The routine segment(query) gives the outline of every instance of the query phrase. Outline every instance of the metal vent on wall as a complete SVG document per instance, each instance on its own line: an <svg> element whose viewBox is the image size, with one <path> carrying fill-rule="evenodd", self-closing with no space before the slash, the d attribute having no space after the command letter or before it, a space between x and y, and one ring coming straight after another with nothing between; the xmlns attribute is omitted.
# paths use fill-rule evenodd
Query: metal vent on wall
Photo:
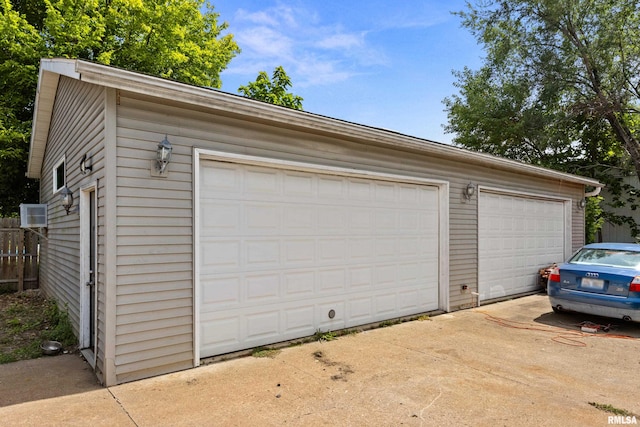
<svg viewBox="0 0 640 427"><path fill-rule="evenodd" d="M47 204L20 204L20 214L21 226L22 228L41 227L47 227Z"/></svg>

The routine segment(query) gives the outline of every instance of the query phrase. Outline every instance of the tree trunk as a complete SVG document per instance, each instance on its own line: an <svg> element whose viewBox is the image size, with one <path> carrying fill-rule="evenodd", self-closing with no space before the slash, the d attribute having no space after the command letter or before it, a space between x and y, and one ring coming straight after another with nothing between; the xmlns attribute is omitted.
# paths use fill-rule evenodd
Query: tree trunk
<svg viewBox="0 0 640 427"><path fill-rule="evenodd" d="M640 178L640 141L634 137L629 128L617 117L615 113L609 113L606 117L607 120L612 127L617 138L623 145L630 156L636 171L636 175Z"/></svg>

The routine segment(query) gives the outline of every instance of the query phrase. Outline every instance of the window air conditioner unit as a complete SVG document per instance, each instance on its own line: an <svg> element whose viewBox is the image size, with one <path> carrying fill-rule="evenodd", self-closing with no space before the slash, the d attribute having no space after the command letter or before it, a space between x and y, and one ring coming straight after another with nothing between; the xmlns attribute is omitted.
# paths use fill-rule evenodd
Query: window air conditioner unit
<svg viewBox="0 0 640 427"><path fill-rule="evenodd" d="M20 210L21 228L32 228L47 227L47 204L20 204Z"/></svg>

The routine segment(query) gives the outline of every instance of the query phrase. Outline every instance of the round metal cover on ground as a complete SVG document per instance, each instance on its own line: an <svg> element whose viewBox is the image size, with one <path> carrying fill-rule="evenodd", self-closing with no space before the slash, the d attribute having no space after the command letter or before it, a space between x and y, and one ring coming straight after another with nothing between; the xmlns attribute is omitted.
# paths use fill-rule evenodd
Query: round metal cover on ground
<svg viewBox="0 0 640 427"><path fill-rule="evenodd" d="M331 309L328 314L328 316L331 320L332 319L335 317L335 310Z"/></svg>

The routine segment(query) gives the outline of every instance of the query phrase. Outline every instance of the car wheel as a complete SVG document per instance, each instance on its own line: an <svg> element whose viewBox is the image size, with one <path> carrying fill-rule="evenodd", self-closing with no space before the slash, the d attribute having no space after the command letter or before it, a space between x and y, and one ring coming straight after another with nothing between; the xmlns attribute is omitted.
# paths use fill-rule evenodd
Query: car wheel
<svg viewBox="0 0 640 427"><path fill-rule="evenodd" d="M552 306L552 311L553 309L554 313L560 313L561 311L560 309L555 306Z"/></svg>

